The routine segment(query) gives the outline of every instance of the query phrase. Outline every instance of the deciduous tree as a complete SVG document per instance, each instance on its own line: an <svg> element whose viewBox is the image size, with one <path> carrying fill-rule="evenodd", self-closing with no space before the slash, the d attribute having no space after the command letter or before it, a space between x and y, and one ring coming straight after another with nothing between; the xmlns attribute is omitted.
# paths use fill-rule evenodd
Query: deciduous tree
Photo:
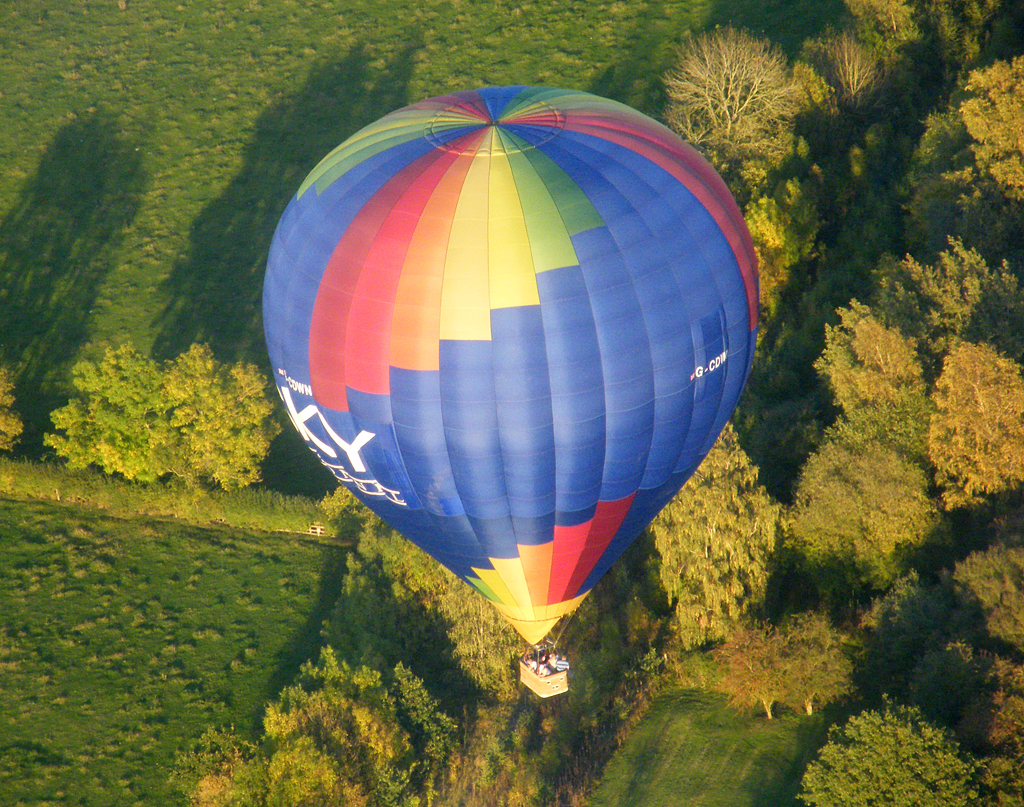
<svg viewBox="0 0 1024 807"><path fill-rule="evenodd" d="M781 294L788 284L792 267L814 255L820 220L815 202L805 191L797 179L791 178L779 184L774 193L753 199L746 207L745 216L758 258L761 301L762 309L768 318L773 315Z"/></svg>
<svg viewBox="0 0 1024 807"><path fill-rule="evenodd" d="M852 718L843 726L831 729L828 743L808 767L803 777L800 798L812 807L872 807L877 804L892 807L962 807L978 803L975 763L964 758L954 740L941 730L927 723L916 708L887 705L882 711L866 711Z"/></svg>
<svg viewBox="0 0 1024 807"><path fill-rule="evenodd" d="M842 649L842 638L824 615L811 612L796 615L782 632L785 644L783 661L785 672L783 702L795 708L802 708L807 715L811 715L815 707L820 708L839 699L852 690L852 663Z"/></svg>
<svg viewBox="0 0 1024 807"><path fill-rule="evenodd" d="M687 484L651 525L660 557L660 577L668 595L675 604L678 636L688 648L726 636L744 615L753 612L763 600L768 574L768 563L775 548L780 508L757 481L757 471L739 444L734 430L728 424L713 448Z"/></svg>
<svg viewBox="0 0 1024 807"><path fill-rule="evenodd" d="M1011 64L1000 62L985 70L973 72L963 87L964 101L943 111L929 116L916 153L910 178L912 189L909 207L912 214L912 237L923 238L926 248L935 254L943 250L950 236L961 238L992 264L1007 259L1015 266L1024 261L1021 233L1024 228L1024 190L1021 186L1020 127L1020 100L1013 83L1023 68L1020 59Z"/></svg>
<svg viewBox="0 0 1024 807"><path fill-rule="evenodd" d="M938 513L928 494L928 480L923 469L884 444L874 443L850 443L831 439L807 460L798 484L792 526L795 545L804 556L824 593L839 594L864 585L878 589L886 587L902 569L901 553L923 541L938 526Z"/></svg>
<svg viewBox="0 0 1024 807"><path fill-rule="evenodd" d="M74 366L72 383L79 396L50 415L59 433L45 435L44 442L67 460L70 468L82 468L97 465L108 473L116 473L130 480L152 482L170 473L177 460L178 438L170 423L168 402L165 395L160 366L128 344L115 349L108 349L100 362L83 361Z"/></svg>
<svg viewBox="0 0 1024 807"><path fill-rule="evenodd" d="M985 627L991 637L1006 643L1024 654L1024 546L1011 546L999 543L982 552L974 552L955 566L954 578L960 598L979 606L984 616Z"/></svg>
<svg viewBox="0 0 1024 807"><path fill-rule="evenodd" d="M976 736L986 752L982 761L984 783L996 796L994 804L1014 805L1024 803L1024 667L1003 659L996 658L991 674L991 689L986 701L976 704L972 713L967 715L961 729Z"/></svg>
<svg viewBox="0 0 1024 807"><path fill-rule="evenodd" d="M1013 357L1024 355L1024 292L1006 260L997 268L991 268L976 249L966 247L960 238L950 238L948 246L932 264L921 263L909 255L900 263L887 258L880 267L879 308L887 324L916 339L933 362L938 362L959 339L976 342L989 342Z"/></svg>
<svg viewBox="0 0 1024 807"><path fill-rule="evenodd" d="M840 637L822 614L797 614L783 630L777 630L767 625L743 628L736 631L714 653L722 668L722 675L717 685L720 690L728 695L733 706L743 708L760 705L771 720L774 706L778 701L811 715L814 709L835 701L851 690L852 664L842 651Z"/></svg>
<svg viewBox="0 0 1024 807"><path fill-rule="evenodd" d="M128 345L115 349L108 349L100 362L82 361L74 369L73 384L79 395L51 416L58 433L46 435L45 440L74 469L96 464L105 471L143 482L152 482L169 475L185 480L190 485L209 482L226 489L245 486L259 479L259 467L279 426L271 420L272 406L264 394L264 382L254 366L245 364L227 366L215 361L208 347L196 345L173 361L160 365Z"/></svg>
<svg viewBox="0 0 1024 807"><path fill-rule="evenodd" d="M664 79L670 101L667 116L670 125L687 141L705 149L718 166L732 165L745 160L775 160L789 149L789 125L799 106L799 94L790 76L785 56L769 42L731 28L696 35L682 44L674 69Z"/></svg>
<svg viewBox="0 0 1024 807"><path fill-rule="evenodd" d="M14 409L13 380L9 371L5 367L0 367L0 450L9 450L14 446L23 429L23 424L20 417Z"/></svg>
<svg viewBox="0 0 1024 807"><path fill-rule="evenodd" d="M170 424L180 437L182 465L173 471L193 486L204 480L211 480L224 489L240 488L259 481L261 464L279 427L271 420L273 408L266 396L264 378L254 365L244 363L224 365L217 361L207 345L192 345L190 349L170 363L163 378L164 390L171 410Z"/></svg>
<svg viewBox="0 0 1024 807"><path fill-rule="evenodd" d="M435 785L441 782L448 763L455 748L457 728L456 722L440 708L438 701L429 693L421 680L414 675L405 665L400 663L394 670L397 707L399 719L407 728L416 754L417 764L413 774L418 789L432 792Z"/></svg>
<svg viewBox="0 0 1024 807"><path fill-rule="evenodd" d="M1024 56L1019 56L1011 62L999 61L987 68L972 72L966 85L969 96L960 106L960 113L968 132L974 141L973 149L978 165L990 174L1010 198L1024 202L1024 94L1020 91L1024 83Z"/></svg>
<svg viewBox="0 0 1024 807"><path fill-rule="evenodd" d="M936 410L932 416L929 431L929 455L937 470L947 505L953 507L976 501L983 497L1014 489L1024 481L1024 383L1019 365L987 346L964 342L953 349L947 357L933 395Z"/></svg>
<svg viewBox="0 0 1024 807"><path fill-rule="evenodd" d="M445 573L446 584L438 603L440 612L448 625L447 634L453 645L454 652L466 674L482 689L502 698L512 698L515 694L518 683L510 674L513 659L522 652L522 641L490 603L452 574Z"/></svg>
<svg viewBox="0 0 1024 807"><path fill-rule="evenodd" d="M965 637L969 640L974 638L973 619L965 613L949 582L927 587L912 573L895 582L886 594L876 599L863 621L862 627L866 632L865 653L863 659L864 678L869 694L878 697L886 693L901 698L911 698L918 666L931 649L942 648Z"/></svg>
<svg viewBox="0 0 1024 807"><path fill-rule="evenodd" d="M906 0L844 0L846 6L856 19L858 24L858 31L862 39L876 49L884 52L891 53L904 44L917 40L920 36L920 31L915 21L913 3Z"/></svg>
<svg viewBox="0 0 1024 807"><path fill-rule="evenodd" d="M280 700L268 707L264 721L265 733L272 749L268 763L268 805L303 807L307 805L368 804L410 805L414 803L408 784L414 760L408 734L400 727L396 706L379 673L368 668L353 669L338 661L330 648L325 648L318 664L304 664L300 681L282 692Z"/></svg>
<svg viewBox="0 0 1024 807"><path fill-rule="evenodd" d="M914 344L897 330L883 326L863 304L853 301L848 308L839 308L840 324L826 327L826 347L814 366L827 383L843 413L833 432L848 444L871 443L886 445L909 459L922 459L925 453L927 419L930 409L920 363Z"/></svg>
<svg viewBox="0 0 1024 807"><path fill-rule="evenodd" d="M849 30L825 38L811 45L812 56L819 66L820 71L834 91L836 99L840 105L848 110L862 110L872 105L884 89L886 78L886 67L881 53L866 46Z"/></svg>
<svg viewBox="0 0 1024 807"><path fill-rule="evenodd" d="M266 777L266 765L253 744L226 729L208 729L191 747L178 755L170 783L187 796L192 807L254 807L264 804L267 786Z"/></svg>
<svg viewBox="0 0 1024 807"><path fill-rule="evenodd" d="M760 705L768 719L773 719L773 707L786 693L786 673L784 660L785 640L769 625L737 629L724 644L715 650L715 657L723 667L722 676L717 685L720 691L728 696L732 705L737 708L745 709Z"/></svg>

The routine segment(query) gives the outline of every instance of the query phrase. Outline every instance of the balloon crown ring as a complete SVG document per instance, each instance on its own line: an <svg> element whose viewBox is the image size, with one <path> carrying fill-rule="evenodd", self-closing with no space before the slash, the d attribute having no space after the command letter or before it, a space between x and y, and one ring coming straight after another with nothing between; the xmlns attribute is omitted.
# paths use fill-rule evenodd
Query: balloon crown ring
<svg viewBox="0 0 1024 807"><path fill-rule="evenodd" d="M565 113L542 101L536 101L527 105L504 111L495 117L487 109L468 102L452 105L438 112L424 127L424 137L435 147L446 151L464 153L466 147L461 137L452 135L464 135L483 128L490 129L499 134L491 148L505 153L516 153L533 149L553 139L564 129L566 122ZM485 147L476 149L478 154L491 151ZM503 132L514 136L502 136Z"/></svg>

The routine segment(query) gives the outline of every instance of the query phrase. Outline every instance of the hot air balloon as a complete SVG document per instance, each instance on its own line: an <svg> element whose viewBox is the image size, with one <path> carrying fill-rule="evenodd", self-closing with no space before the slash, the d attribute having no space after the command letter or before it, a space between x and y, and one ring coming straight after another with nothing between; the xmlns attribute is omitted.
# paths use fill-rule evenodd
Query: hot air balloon
<svg viewBox="0 0 1024 807"><path fill-rule="evenodd" d="M583 92L516 86L451 93L394 111L350 137L316 165L287 206L272 240L263 294L265 336L277 386L295 428L328 469L370 509L488 599L531 644L539 643L561 617L571 612L695 470L730 417L749 375L757 335L758 289L755 256L742 215L722 180L700 155L661 124L624 105Z"/></svg>

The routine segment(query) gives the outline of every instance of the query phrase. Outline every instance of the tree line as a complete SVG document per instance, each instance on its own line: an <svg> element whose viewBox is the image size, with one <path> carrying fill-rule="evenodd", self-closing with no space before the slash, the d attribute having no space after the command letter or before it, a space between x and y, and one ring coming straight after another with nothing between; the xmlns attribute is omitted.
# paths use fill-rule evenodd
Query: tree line
<svg viewBox="0 0 1024 807"><path fill-rule="evenodd" d="M272 440L281 428L272 417L274 408L266 393L265 375L249 363L225 364L216 360L208 345L196 344L175 359L161 363L143 355L130 344L107 348L99 361L83 360L74 365L72 376L73 398L50 415L56 431L46 434L43 442L73 470L96 466L108 474L143 483L174 480L192 488L203 486L229 490L243 488L261 480L260 470ZM23 427L14 407L11 373L0 369L0 449L12 449Z"/></svg>
<svg viewBox="0 0 1024 807"><path fill-rule="evenodd" d="M1024 799L1020 707L1024 648L1015 627L1024 621L1021 512L1024 483L1024 294L1019 287L1024 266L1024 66L1021 9L996 1L847 0L844 24L805 44L794 59L750 34L725 28L684 40L676 68L666 76L669 125L698 145L727 180L743 209L758 253L762 280L762 327L751 385L733 422L688 484L651 527L660 558L659 577L674 610L673 640L681 653L709 652L719 665L716 685L740 708L760 708L769 719L778 703L804 712L838 700L865 710L836 728L805 776L802 799L813 805L898 804L1015 804Z"/></svg>

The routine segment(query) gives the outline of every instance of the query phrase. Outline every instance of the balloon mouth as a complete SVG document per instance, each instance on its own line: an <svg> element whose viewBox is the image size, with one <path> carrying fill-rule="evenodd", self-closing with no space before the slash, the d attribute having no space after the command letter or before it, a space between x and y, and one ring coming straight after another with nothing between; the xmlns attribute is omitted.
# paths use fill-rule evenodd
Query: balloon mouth
<svg viewBox="0 0 1024 807"><path fill-rule="evenodd" d="M464 153L470 150L477 154L498 152L508 154L520 153L543 145L561 133L566 123L565 113L542 101L535 101L527 105L493 116L472 105L464 103L450 106L437 113L424 127L424 137L436 148L451 152ZM506 132L513 136L486 138L491 144L489 148L481 148L481 143L468 148L463 137L481 129L491 129L497 133Z"/></svg>
<svg viewBox="0 0 1024 807"><path fill-rule="evenodd" d="M558 622L560 617L543 620L522 620L506 617L507 620L523 638L528 643L535 646L541 642Z"/></svg>

